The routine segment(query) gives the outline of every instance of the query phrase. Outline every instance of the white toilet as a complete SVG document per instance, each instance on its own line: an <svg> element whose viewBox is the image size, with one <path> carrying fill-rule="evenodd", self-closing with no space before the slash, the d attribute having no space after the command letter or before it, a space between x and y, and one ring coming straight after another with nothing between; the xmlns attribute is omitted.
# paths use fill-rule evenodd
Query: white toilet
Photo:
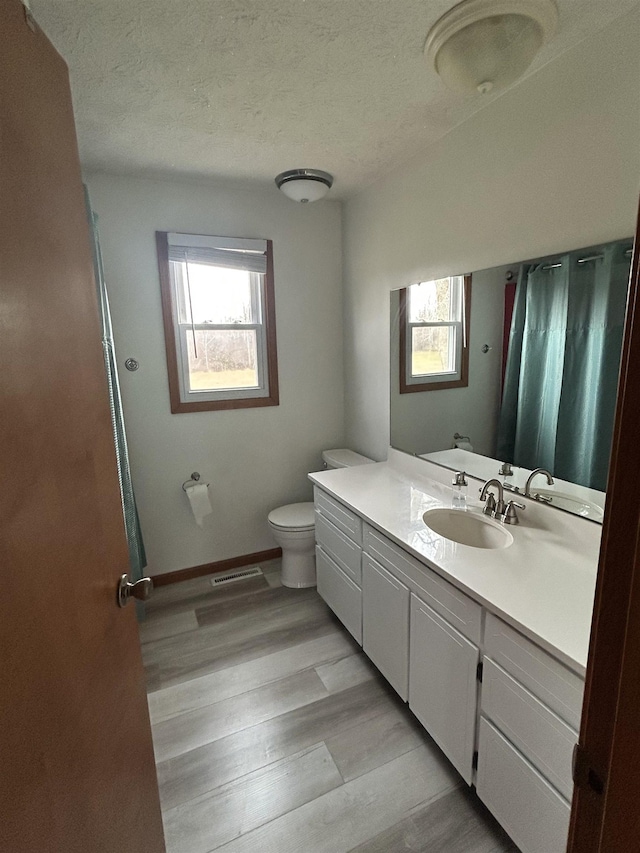
<svg viewBox="0 0 640 853"><path fill-rule="evenodd" d="M272 510L268 516L268 522L275 540L282 550L282 566L281 581L284 587L300 588L316 586L315 549L315 526L313 501L286 505ZM332 469L372 463L373 460L347 449L335 449L322 452L324 468Z"/></svg>

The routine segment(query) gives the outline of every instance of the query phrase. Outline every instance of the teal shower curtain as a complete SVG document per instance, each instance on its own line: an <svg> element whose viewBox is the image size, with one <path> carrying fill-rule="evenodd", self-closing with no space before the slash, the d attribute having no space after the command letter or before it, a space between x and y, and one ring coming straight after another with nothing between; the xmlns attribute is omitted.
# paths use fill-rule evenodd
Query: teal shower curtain
<svg viewBox="0 0 640 853"><path fill-rule="evenodd" d="M522 265L517 286L498 433L498 458L526 468L544 467L559 478L605 491L610 451L630 265L626 242L611 244L588 253L602 258L579 263L585 252L569 253L551 263Z"/></svg>
<svg viewBox="0 0 640 853"><path fill-rule="evenodd" d="M132 483L122 405L108 298L105 281L97 227L97 217L91 209L88 193L85 186L85 198L90 227L95 276L98 290L98 298L102 331L102 340L107 377L110 408L113 427L124 522L128 544L130 565L130 576L133 581L140 579L147 564L146 557Z"/></svg>

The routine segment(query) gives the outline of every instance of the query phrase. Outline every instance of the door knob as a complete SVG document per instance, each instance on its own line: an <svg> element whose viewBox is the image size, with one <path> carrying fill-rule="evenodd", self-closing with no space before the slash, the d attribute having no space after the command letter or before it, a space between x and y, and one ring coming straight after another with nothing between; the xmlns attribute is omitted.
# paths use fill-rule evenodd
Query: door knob
<svg viewBox="0 0 640 853"><path fill-rule="evenodd" d="M153 588L153 581L148 577L142 578L134 583L130 583L128 574L123 574L120 579L118 586L117 595L118 605L123 608L132 597L142 601L147 600L151 595Z"/></svg>

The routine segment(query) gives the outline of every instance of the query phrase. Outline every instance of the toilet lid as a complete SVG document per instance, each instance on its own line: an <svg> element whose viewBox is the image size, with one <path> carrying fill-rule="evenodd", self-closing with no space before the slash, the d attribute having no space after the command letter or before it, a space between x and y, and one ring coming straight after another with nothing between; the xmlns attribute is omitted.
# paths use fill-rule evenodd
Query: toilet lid
<svg viewBox="0 0 640 853"><path fill-rule="evenodd" d="M305 502L287 505L277 508L271 511L268 516L269 522L275 526L287 529L310 529L315 526L314 511L314 502Z"/></svg>

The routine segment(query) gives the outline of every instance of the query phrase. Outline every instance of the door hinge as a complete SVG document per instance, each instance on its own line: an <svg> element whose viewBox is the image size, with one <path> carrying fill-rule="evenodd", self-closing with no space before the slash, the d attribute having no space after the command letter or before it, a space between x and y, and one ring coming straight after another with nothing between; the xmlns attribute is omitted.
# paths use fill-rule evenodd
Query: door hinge
<svg viewBox="0 0 640 853"><path fill-rule="evenodd" d="M472 759L472 768L473 770L477 770L478 766L478 751L474 751Z"/></svg>
<svg viewBox="0 0 640 853"><path fill-rule="evenodd" d="M576 787L581 788L587 788L599 795L603 793L605 783L601 777L593 768L586 752L580 744L576 743L573 750L572 763L572 778Z"/></svg>
<svg viewBox="0 0 640 853"><path fill-rule="evenodd" d="M483 677L483 663L481 660L477 665L476 676L478 681L482 683Z"/></svg>

